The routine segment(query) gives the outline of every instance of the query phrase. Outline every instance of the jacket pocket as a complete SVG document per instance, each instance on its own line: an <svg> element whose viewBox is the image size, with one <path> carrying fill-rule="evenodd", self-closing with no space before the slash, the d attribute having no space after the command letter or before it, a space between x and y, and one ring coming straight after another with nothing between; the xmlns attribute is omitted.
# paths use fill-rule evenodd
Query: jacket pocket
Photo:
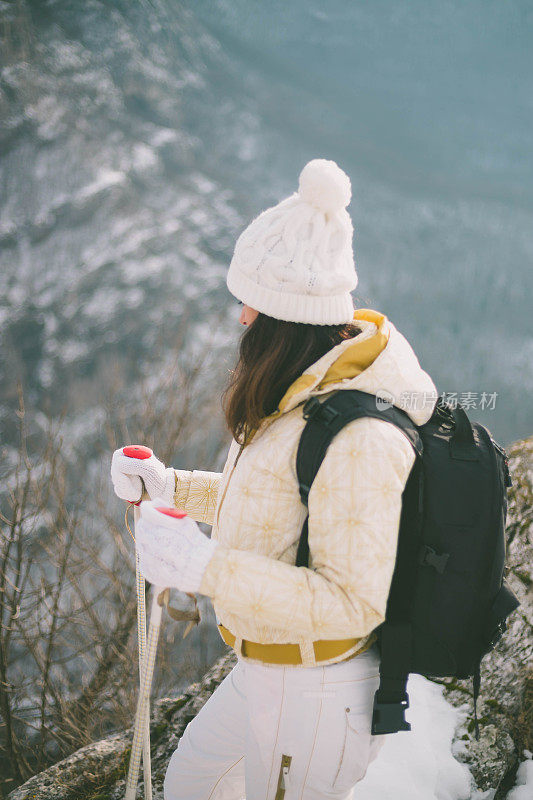
<svg viewBox="0 0 533 800"><path fill-rule="evenodd" d="M368 711L352 710L345 708L345 725L344 738L338 765L332 786L335 790L349 790L365 777L368 766L376 757L384 742L384 736L371 734L371 715Z"/></svg>
<svg viewBox="0 0 533 800"><path fill-rule="evenodd" d="M288 779L292 758L290 755L282 754L277 787L275 796L275 800L284 800L286 790L288 787Z"/></svg>

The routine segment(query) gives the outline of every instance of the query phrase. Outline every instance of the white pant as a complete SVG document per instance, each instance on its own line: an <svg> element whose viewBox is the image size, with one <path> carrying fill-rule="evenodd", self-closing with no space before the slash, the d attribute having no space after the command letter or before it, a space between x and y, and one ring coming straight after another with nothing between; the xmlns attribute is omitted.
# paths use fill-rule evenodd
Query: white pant
<svg viewBox="0 0 533 800"><path fill-rule="evenodd" d="M248 663L241 658L186 728L169 762L164 784L164 800L321 800L328 798L351 800L354 786L364 777L369 763L375 759L389 735L370 735L373 696L379 684L379 653L375 644L369 650L349 660L324 666L310 667L263 665ZM282 763L285 767L285 794L279 790Z"/></svg>

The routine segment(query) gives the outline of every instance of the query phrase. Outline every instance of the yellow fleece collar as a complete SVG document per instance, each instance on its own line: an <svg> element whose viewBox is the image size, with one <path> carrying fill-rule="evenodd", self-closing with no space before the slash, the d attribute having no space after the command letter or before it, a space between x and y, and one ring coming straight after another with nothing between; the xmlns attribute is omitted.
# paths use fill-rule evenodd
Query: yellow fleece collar
<svg viewBox="0 0 533 800"><path fill-rule="evenodd" d="M372 309L355 309L352 321L362 320L374 323L377 327L377 331L373 335L362 338L360 334L353 338L344 340L338 344L312 365L298 378L289 387L278 405L279 411L283 412L292 398L312 387L317 389L340 381L344 378L353 378L370 365L386 346L390 333L386 325L387 317L383 314ZM325 368L325 373L321 374Z"/></svg>

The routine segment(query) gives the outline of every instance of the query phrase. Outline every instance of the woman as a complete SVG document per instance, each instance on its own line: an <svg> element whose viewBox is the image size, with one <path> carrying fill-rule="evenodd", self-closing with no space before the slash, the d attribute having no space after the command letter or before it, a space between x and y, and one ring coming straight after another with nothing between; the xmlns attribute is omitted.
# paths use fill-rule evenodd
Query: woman
<svg viewBox="0 0 533 800"><path fill-rule="evenodd" d="M258 215L238 238L227 278L228 288L243 305L240 321L246 328L240 343L239 361L224 396L224 412L233 437L223 473L167 468L153 456L145 461L126 460L117 449L111 471L117 494L124 499L139 499L142 479L152 499L184 509L190 518L213 525L210 540L195 526L166 517L160 523L153 504L144 504L139 539L143 575L151 582L211 597L222 638L235 649L238 662L186 729L169 763L163 791L168 800L287 800L348 799L386 739L370 733L373 697L379 683L379 658L375 629L383 622L395 562L402 493L415 458L411 445L394 424L370 417L351 421L331 442L308 496L310 567L295 567L298 540L307 511L300 499L295 465L298 442L305 423L301 407L310 396L354 388L389 398L419 425L428 421L437 397L435 385L419 363L409 343L383 313L370 309L354 309L351 294L357 283L352 247L353 227L346 208L351 198L350 178L331 160L314 159L301 170L299 191Z"/></svg>

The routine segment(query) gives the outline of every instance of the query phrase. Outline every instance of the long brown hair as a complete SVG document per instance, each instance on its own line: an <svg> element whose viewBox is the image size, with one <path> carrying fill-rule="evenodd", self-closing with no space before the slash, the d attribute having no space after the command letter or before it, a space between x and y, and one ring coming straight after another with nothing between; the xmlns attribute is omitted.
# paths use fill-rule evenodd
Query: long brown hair
<svg viewBox="0 0 533 800"><path fill-rule="evenodd" d="M240 340L238 361L222 397L222 405L228 427L236 440L241 443L259 426L261 419L274 412L289 386L311 365L337 344L360 333L361 329L353 322L337 325L319 325L280 320L259 312L252 324L247 326Z"/></svg>

